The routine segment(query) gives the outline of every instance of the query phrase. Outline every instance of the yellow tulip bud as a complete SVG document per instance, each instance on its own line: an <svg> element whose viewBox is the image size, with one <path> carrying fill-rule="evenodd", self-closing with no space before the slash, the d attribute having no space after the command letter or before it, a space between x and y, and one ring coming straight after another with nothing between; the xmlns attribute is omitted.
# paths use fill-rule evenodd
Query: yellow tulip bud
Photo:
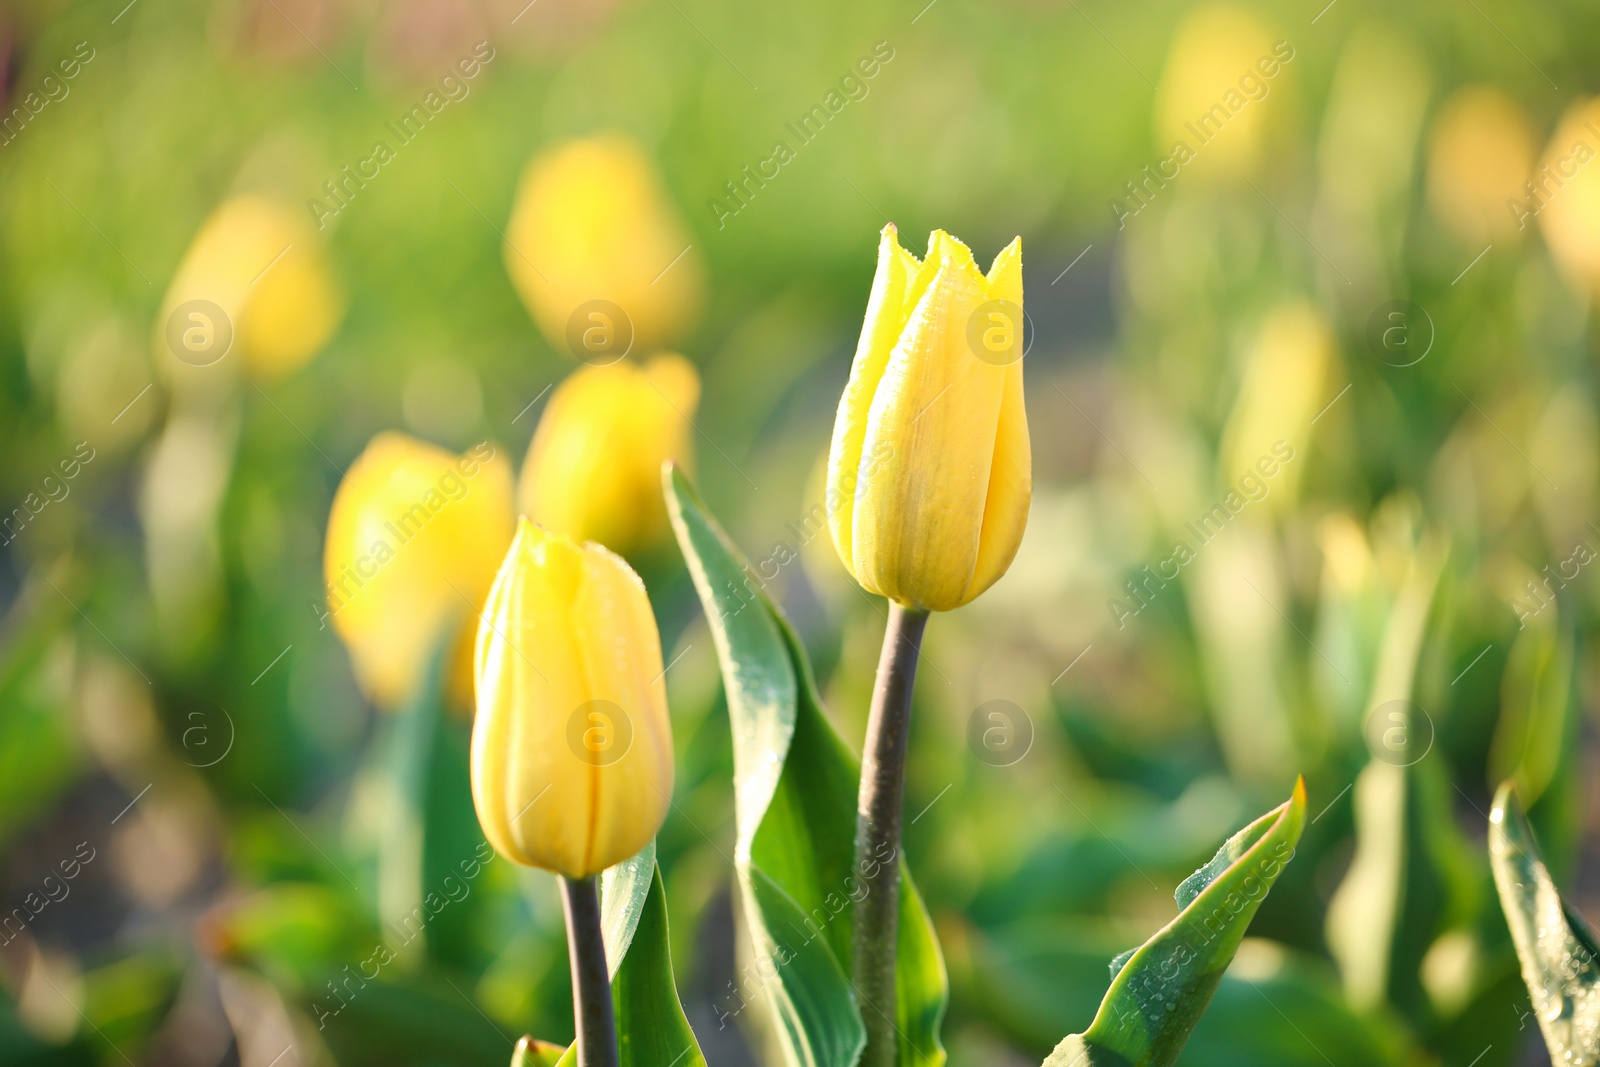
<svg viewBox="0 0 1600 1067"><path fill-rule="evenodd" d="M506 235L505 260L511 279L538 325L553 345L591 363L619 358L630 350L647 352L677 339L696 317L702 294L701 268L684 225L670 203L646 155L635 143L617 135L570 141L536 158L524 172Z"/></svg>
<svg viewBox="0 0 1600 1067"><path fill-rule="evenodd" d="M1565 113L1546 150L1543 162L1513 208L1522 222L1536 214L1554 258L1568 274L1581 283L1600 291L1600 161L1600 97L1590 97L1573 104Z"/></svg>
<svg viewBox="0 0 1600 1067"><path fill-rule="evenodd" d="M452 663L451 694L462 706L470 706L471 654L477 614L514 527L510 465L487 441L458 456L395 432L375 436L345 475L331 506L324 558L328 617L348 648L357 677L373 702L385 708L403 704L415 694L441 641L458 632Z"/></svg>
<svg viewBox="0 0 1600 1067"><path fill-rule="evenodd" d="M900 246L892 224L882 231L878 267L849 381L841 399L830 449L827 502L831 532L842 561L864 588L916 609L949 610L975 599L1007 570L1020 542L1031 500L1031 457L1023 394L1024 329L1020 237L999 253L985 277L965 245L942 231L932 233L927 259L921 261Z"/></svg>
<svg viewBox="0 0 1600 1067"><path fill-rule="evenodd" d="M327 343L342 316L342 302L321 251L320 241L300 211L256 196L239 196L223 204L204 224L187 251L169 287L155 326L157 350L191 365L205 366L238 352L250 374L263 379L282 377L299 368Z"/></svg>
<svg viewBox="0 0 1600 1067"><path fill-rule="evenodd" d="M1452 233L1471 244L1514 238L1520 230L1515 203L1523 199L1537 149L1530 120L1516 100L1495 86L1475 85L1456 91L1441 107L1429 137L1427 178L1429 203L1434 213Z"/></svg>
<svg viewBox="0 0 1600 1067"><path fill-rule="evenodd" d="M478 630L476 653L477 710L471 745L471 786L480 823L489 842L506 858L576 879L591 876L637 853L654 837L663 822L673 787L673 756L658 630L643 583L622 559L594 542L581 545L523 519L492 587Z"/></svg>
<svg viewBox="0 0 1600 1067"><path fill-rule="evenodd" d="M596 541L618 552L629 553L652 545L665 536L668 526L661 485L661 468L666 459L686 464L692 459L693 419L701 387L695 367L680 356L666 353L640 366L627 362L579 369L555 390L532 441L519 483L518 499L521 510L541 526L579 541Z"/></svg>

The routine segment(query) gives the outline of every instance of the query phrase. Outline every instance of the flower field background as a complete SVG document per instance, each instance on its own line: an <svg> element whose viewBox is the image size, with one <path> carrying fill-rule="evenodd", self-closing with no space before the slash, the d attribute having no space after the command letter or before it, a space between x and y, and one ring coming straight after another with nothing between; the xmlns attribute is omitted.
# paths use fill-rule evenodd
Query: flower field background
<svg viewBox="0 0 1600 1067"><path fill-rule="evenodd" d="M692 1035L713 1067L779 1063L769 998L781 962L754 950L740 893L735 751L713 629L771 599L809 653L824 717L859 755L886 607L856 585L830 540L828 449L887 223L918 257L931 230L958 233L984 267L1020 234L1033 502L1016 560L990 590L928 628L914 694L903 850L949 974L942 1042L954 1067L1032 1065L1095 1018L1117 958L1175 917L1174 888L1305 781L1303 824L1229 969L1177 1062L1188 1067L1509 1067L1549 1062L1539 1025L1562 1014L1526 989L1489 856L1497 787L1511 780L1554 885L1574 911L1600 916L1592 626L1600 609L1600 420L1595 385L1600 238L1600 8L1573 0L1114 5L1100 0L741 5L695 0L79 0L0 9L0 1065L505 1064L522 1034L565 1045L574 1035L561 905L551 876L518 868L484 843L467 778L472 624L520 514L611 546L642 576L659 629L676 770L641 928L665 945ZM741 578L699 591L675 539L704 503L748 561ZM371 524L334 495L365 477L390 497L395 523ZM838 944L849 887L818 897L812 937ZM667 507L659 468L669 458L694 478ZM1534 853L1515 817L1500 870Z"/></svg>

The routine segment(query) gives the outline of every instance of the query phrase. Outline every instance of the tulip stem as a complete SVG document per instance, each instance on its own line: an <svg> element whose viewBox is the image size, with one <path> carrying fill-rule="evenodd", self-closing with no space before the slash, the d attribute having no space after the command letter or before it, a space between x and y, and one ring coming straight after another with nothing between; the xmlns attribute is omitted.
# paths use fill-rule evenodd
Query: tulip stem
<svg viewBox="0 0 1600 1067"><path fill-rule="evenodd" d="M618 1067L618 1050L612 998L601 923L601 913L595 878L570 879L562 877L560 881L568 942L576 1031L577 1067Z"/></svg>
<svg viewBox="0 0 1600 1067"><path fill-rule="evenodd" d="M891 603L869 715L859 789L854 871L864 884L864 894L854 906L852 924L853 946L852 977L861 1007L868 1042L859 1067L893 1067L896 1061L896 966L900 857L905 768L913 683L928 612Z"/></svg>

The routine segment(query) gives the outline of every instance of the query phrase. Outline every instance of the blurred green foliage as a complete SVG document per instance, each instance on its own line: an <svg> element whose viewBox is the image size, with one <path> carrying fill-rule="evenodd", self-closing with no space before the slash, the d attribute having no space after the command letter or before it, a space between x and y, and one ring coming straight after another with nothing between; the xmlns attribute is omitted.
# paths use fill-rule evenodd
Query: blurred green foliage
<svg viewBox="0 0 1600 1067"><path fill-rule="evenodd" d="M700 0L40 2L0 10L0 68L7 109L49 99L0 149L0 510L26 509L0 537L0 905L30 914L0 949L0 1063L502 1063L521 1033L565 1042L572 1024L559 910L551 881L494 859L372 978L372 951L478 842L461 778L464 721L371 712L320 613L322 532L340 474L375 432L397 427L457 450L487 437L519 458L570 354L538 332L507 277L503 232L524 163L563 138L620 130L652 157L706 267L707 309L679 347L702 371L697 480L721 518L802 633L841 735L859 739L883 617L803 521L823 496L818 471L866 297L878 227L951 230L985 258L1020 232L1033 337L1027 368L1036 491L1029 531L1013 571L982 599L930 626L912 739L906 852L950 963L952 1064L1032 1063L1091 1019L1115 957L1175 914L1168 890L1304 772L1310 793L1304 835L1180 1064L1515 1063L1537 1040L1483 847L1492 782L1515 777L1556 882L1576 908L1593 909L1594 823L1579 773L1594 759L1583 701L1597 588L1579 547L1600 548L1600 441L1591 286L1551 253L1551 238L1600 241L1593 173L1554 190L1535 224L1476 232L1443 205L1480 175L1450 169L1437 119L1462 86L1493 84L1521 110L1538 156L1568 107L1596 88L1600 9L1577 0L1242 5L1269 40L1295 49L1266 98L1246 161L1186 166L1119 228L1114 201L1170 150L1156 116L1183 84L1171 52L1202 6L1022 0L731 5ZM304 206L483 40L496 58L319 231L347 309L329 344L298 372L187 406L162 361L162 296L204 219L241 191ZM637 559L662 624L679 759L678 791L658 844L680 992L709 1063L751 1063L765 1039L736 1008L746 935L734 929L732 745L710 637L679 559ZM708 206L882 41L894 57L734 215ZM1186 533L1280 439L1295 455L1209 539ZM977 708L1007 700L1030 745L1008 765L968 743ZM98 850L63 899L33 913L25 902L81 841ZM391 755L420 720L432 732L400 795ZM1425 356L1410 364L1382 341L1396 300ZM172 528L186 531L172 600L153 561ZM398 810L446 852L406 855ZM1196 558L1157 573L1184 538Z"/></svg>

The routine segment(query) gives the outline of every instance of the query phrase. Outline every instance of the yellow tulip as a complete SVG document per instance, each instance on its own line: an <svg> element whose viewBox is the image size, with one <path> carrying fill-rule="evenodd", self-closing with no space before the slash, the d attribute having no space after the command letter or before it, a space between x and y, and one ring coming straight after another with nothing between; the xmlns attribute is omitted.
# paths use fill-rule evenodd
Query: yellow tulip
<svg viewBox="0 0 1600 1067"><path fill-rule="evenodd" d="M1510 207L1522 225L1536 215L1554 258L1571 277L1600 291L1600 161L1600 97L1589 97L1574 103L1563 117L1546 150L1544 160L1524 189L1525 194Z"/></svg>
<svg viewBox="0 0 1600 1067"><path fill-rule="evenodd" d="M505 261L512 280L532 315L551 343L587 362L606 362L632 352L647 352L676 340L695 318L701 300L702 278L698 257L690 250L690 238L641 147L621 136L604 136L567 142L532 160L522 178L506 234Z"/></svg>
<svg viewBox="0 0 1600 1067"><path fill-rule="evenodd" d="M845 565L863 587L917 610L949 610L975 599L1007 570L1020 542L1031 500L1031 459L1023 392L1023 327L1020 237L997 255L986 277L965 245L942 231L932 233L927 259L921 261L900 246L892 224L882 231L878 266L850 378L840 402L829 458L827 506L833 540Z"/></svg>
<svg viewBox="0 0 1600 1067"><path fill-rule="evenodd" d="M1456 91L1440 109L1429 138L1427 177L1429 203L1433 212L1453 234L1473 244L1514 238L1519 229L1517 217L1507 205L1524 197L1524 187L1533 169L1537 148L1530 120L1516 100L1495 86L1475 85Z"/></svg>
<svg viewBox="0 0 1600 1067"><path fill-rule="evenodd" d="M323 255L319 239L301 212L261 197L245 195L227 201L206 221L188 249L168 289L155 326L157 352L195 366L206 366L237 352L251 375L263 379L282 377L299 368L327 343L342 316L342 302Z"/></svg>
<svg viewBox="0 0 1600 1067"><path fill-rule="evenodd" d="M476 616L514 528L510 464L486 441L459 456L392 431L375 437L347 472L332 502L323 563L327 588L327 618L347 645L358 680L373 702L385 708L401 705L415 695L440 642L455 634L450 694L461 705L470 707L471 655Z"/></svg>
<svg viewBox="0 0 1600 1067"><path fill-rule="evenodd" d="M576 879L587 878L639 852L655 835L663 822L673 787L673 753L657 627L643 583L622 559L596 543L579 544L523 519L492 587L478 630L476 653L477 710L471 745L472 790L480 824L490 843L506 858Z"/></svg>
<svg viewBox="0 0 1600 1067"><path fill-rule="evenodd" d="M618 552L630 553L658 542L667 532L667 517L661 487L661 468L666 459L686 464L692 459L693 419L701 387L694 366L680 356L665 353L639 367L630 362L581 368L556 388L532 441L519 483L518 499L521 510L541 526L579 541L596 541Z"/></svg>

